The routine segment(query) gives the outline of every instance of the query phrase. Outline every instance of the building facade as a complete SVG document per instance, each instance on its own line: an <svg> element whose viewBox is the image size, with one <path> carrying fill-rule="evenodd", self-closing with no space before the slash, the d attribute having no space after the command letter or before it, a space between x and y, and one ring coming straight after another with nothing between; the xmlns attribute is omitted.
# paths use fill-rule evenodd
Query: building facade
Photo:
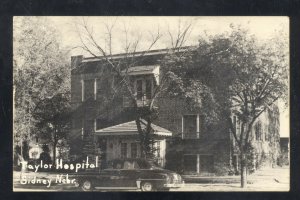
<svg viewBox="0 0 300 200"><path fill-rule="evenodd" d="M105 58L83 58L83 56L76 56L71 58L72 71L71 80L71 102L73 111L72 122L72 130L70 136L71 153L76 155L82 153L87 135L92 136L94 143L87 148L96 148L96 154L101 154L103 160L126 157L140 157L139 137L135 122L135 116L130 99L121 85L122 81L118 79L113 69L105 63ZM199 103L199 106L191 106L191 103L184 98L161 95L155 99L158 117L153 122L152 127L154 136L157 161L163 167L186 174L211 175L227 174L233 171L237 172L239 168L239 159L234 140L231 135L227 123L222 118L211 124L206 123L206 117L203 113L203 104ZM130 85L133 89L138 107L147 106L151 101L155 90L160 84L163 73L161 62L167 54L168 50L155 50L144 53L137 53L133 55L136 60L135 65L125 69L119 73L128 73ZM274 147L269 142L273 137L268 138L271 131L270 121L264 119L260 119L251 134L255 139L255 144L261 147L260 153L255 154L256 161L263 152L267 153ZM111 61L117 62L126 55L119 54L109 57ZM235 122L238 130L238 119L232 117ZM273 131L276 136L280 133ZM263 137L261 132L268 136ZM266 114L266 119L271 118ZM279 119L279 114L274 118Z"/></svg>

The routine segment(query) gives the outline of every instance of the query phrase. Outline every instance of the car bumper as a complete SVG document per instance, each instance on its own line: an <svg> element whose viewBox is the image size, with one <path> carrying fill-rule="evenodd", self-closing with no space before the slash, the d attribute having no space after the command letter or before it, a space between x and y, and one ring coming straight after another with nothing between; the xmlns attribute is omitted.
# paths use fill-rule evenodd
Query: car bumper
<svg viewBox="0 0 300 200"><path fill-rule="evenodd" d="M184 186L186 184L183 182L181 183L174 183L164 184L164 187L167 188L179 188Z"/></svg>

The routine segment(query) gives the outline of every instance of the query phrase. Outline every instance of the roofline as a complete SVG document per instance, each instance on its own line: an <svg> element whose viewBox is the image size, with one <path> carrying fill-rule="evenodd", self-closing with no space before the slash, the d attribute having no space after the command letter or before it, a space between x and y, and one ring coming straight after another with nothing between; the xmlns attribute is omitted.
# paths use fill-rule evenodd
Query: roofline
<svg viewBox="0 0 300 200"><path fill-rule="evenodd" d="M174 50L178 49L178 52L183 52L192 49L192 50L196 48L198 46L184 46L186 47L174 48L158 49L146 51L142 51L130 53L124 53L114 54L107 57L110 59L118 59L126 56L127 55L128 57L139 56L144 56L155 55L166 54L172 50ZM100 56L96 57L89 57L83 58L82 62L93 62L102 60L106 57L104 56ZM79 54L78 56L80 56ZM76 57L75 55L74 57Z"/></svg>
<svg viewBox="0 0 300 200"><path fill-rule="evenodd" d="M99 132L95 131L94 134L96 136L136 136L140 134L136 131L124 131L108 132L110 131L104 132ZM153 135L159 136L163 136L170 137L174 134L167 132L169 133L159 131L155 131L154 130Z"/></svg>

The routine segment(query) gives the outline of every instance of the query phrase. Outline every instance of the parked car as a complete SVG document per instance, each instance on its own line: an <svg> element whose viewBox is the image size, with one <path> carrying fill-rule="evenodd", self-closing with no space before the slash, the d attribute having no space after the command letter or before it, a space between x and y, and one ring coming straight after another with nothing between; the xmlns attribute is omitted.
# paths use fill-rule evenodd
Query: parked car
<svg viewBox="0 0 300 200"><path fill-rule="evenodd" d="M98 172L86 171L74 176L82 190L87 191L95 189L116 189L120 190L125 189L139 189L143 191L152 191L156 190L161 191L167 191L171 188L178 188L183 186L184 182L179 174L174 172L157 167L155 164L143 159L119 159L108 162L104 168Z"/></svg>

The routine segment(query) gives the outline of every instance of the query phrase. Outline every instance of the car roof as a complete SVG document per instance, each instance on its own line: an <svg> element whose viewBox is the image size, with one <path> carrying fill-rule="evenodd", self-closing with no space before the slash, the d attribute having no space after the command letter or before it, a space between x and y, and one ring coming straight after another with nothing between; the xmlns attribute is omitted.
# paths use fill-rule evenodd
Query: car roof
<svg viewBox="0 0 300 200"><path fill-rule="evenodd" d="M110 160L110 162L112 162L117 161L115 162L120 161L124 161L122 162L127 161L148 161L148 160L141 158L118 158L116 159Z"/></svg>

